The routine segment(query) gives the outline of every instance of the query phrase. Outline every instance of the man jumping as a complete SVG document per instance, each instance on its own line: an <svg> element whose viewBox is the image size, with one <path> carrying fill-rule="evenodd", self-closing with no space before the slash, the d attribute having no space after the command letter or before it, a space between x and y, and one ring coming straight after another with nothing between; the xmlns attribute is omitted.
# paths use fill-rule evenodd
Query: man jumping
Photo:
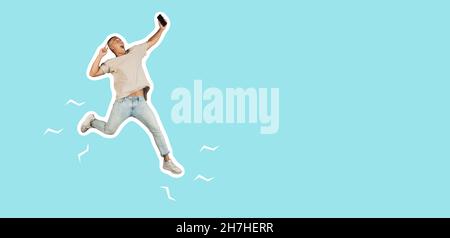
<svg viewBox="0 0 450 238"><path fill-rule="evenodd" d="M135 118L141 122L150 132L163 159L162 164L162 168L173 176L180 176L183 172L180 165L177 166L171 158L170 153L166 139L159 123L159 117L150 107L147 102L147 95L150 89L150 84L143 67L146 57L147 51L157 44L168 26L158 21L159 29L149 39L126 50L124 42L120 37L115 35L109 38L106 45L100 49L98 54L90 67L89 76L93 79L106 74L111 74L114 81L115 100L109 115L107 122L95 118L94 113L88 113L85 118L80 121L79 125L79 129L82 134L86 133L90 128L94 128L106 135L113 135L124 121L131 117ZM108 48L113 52L116 57L101 63L102 59L108 52Z"/></svg>

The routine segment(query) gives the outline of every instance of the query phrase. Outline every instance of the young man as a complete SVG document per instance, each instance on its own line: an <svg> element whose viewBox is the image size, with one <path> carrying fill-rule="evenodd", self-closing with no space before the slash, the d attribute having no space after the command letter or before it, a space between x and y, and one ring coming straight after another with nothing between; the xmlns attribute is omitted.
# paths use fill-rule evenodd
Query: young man
<svg viewBox="0 0 450 238"><path fill-rule="evenodd" d="M95 118L94 114L89 114L81 121L80 128L81 133L86 133L90 128L94 128L107 135L113 135L124 121L130 117L133 117L140 121L148 130L151 134L160 153L163 158L163 163L162 168L174 176L178 176L182 174L182 169L174 163L171 157L167 142L158 122L158 116L147 103L147 94L150 89L150 84L143 67L144 67L143 61L146 55L147 51L157 44L166 29L167 25L163 26L158 20L159 25L159 29L147 40L143 43L134 46L127 50L125 48L124 42L119 36L114 36L108 39L107 43L100 51L90 67L89 76L94 78L110 73L113 77L116 97L107 122ZM101 63L102 59L108 52L108 47L114 53L116 57Z"/></svg>

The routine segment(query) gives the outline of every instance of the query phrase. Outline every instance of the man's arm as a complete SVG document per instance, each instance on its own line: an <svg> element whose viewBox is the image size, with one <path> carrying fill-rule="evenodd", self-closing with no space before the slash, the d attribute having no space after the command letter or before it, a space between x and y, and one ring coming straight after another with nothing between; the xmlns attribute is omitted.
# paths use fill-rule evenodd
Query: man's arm
<svg viewBox="0 0 450 238"><path fill-rule="evenodd" d="M147 40L147 50L154 46L160 39L163 32L164 32L165 29L166 28L162 26L160 22L158 31Z"/></svg>
<svg viewBox="0 0 450 238"><path fill-rule="evenodd" d="M104 73L100 68L100 63L103 57L107 54L108 46L106 45L105 47L101 48L101 49L98 54L91 67L89 74L89 76L93 77L97 77L103 75L104 75Z"/></svg>

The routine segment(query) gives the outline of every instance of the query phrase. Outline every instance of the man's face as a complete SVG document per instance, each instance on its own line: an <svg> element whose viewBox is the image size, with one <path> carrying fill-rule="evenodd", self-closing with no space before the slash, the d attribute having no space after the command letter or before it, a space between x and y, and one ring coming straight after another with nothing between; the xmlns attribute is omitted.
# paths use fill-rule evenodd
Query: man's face
<svg viewBox="0 0 450 238"><path fill-rule="evenodd" d="M115 36L111 38L108 43L109 48L117 55L119 54L120 55L125 53L124 43L119 37Z"/></svg>

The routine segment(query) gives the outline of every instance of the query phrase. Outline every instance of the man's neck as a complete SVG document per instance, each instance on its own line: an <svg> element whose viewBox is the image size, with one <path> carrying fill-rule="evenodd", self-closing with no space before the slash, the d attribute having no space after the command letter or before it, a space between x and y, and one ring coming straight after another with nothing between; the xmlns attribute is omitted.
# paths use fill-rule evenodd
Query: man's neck
<svg viewBox="0 0 450 238"><path fill-rule="evenodd" d="M128 52L128 50L127 50L122 53L114 54L117 56L115 57L119 57L127 54Z"/></svg>

